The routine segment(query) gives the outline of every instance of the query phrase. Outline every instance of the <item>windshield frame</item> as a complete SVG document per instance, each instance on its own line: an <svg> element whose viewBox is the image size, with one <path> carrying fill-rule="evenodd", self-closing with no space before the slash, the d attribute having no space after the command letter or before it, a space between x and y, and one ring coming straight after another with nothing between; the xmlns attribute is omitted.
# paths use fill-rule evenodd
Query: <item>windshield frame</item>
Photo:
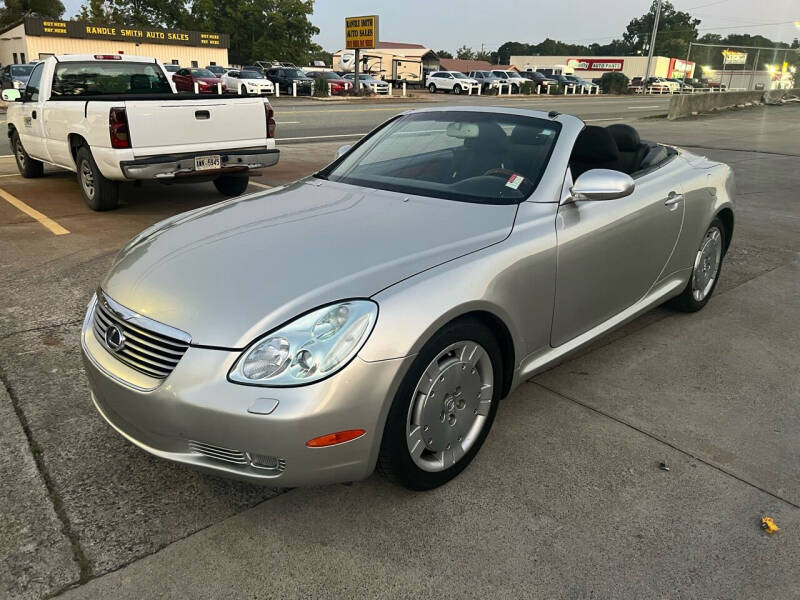
<svg viewBox="0 0 800 600"><path fill-rule="evenodd" d="M460 110L456 109L443 111L424 111L400 114L387 120L357 142L346 152L318 172L314 173L311 177L348 185L418 196L470 203L493 205L503 205L520 204L530 199L536 192L549 166L553 154L559 142L559 137L563 127L560 122L543 118L514 113ZM467 195L463 193L438 190L410 189L404 186L397 186L380 182L354 179L347 181L329 178L332 173L354 152L391 126L402 120L423 120L427 117L436 116L455 115L479 115L494 114L499 119L506 117L531 120L554 130L553 139L536 178L528 178L532 185L528 194L520 198L490 198Z"/></svg>

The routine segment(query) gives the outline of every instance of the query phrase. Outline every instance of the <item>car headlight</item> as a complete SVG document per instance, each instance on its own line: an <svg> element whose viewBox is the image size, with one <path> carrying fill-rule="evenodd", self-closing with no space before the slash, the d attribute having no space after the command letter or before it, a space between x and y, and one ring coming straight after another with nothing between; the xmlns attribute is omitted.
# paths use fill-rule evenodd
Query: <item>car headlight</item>
<svg viewBox="0 0 800 600"><path fill-rule="evenodd" d="M306 384L328 377L344 367L357 353L365 343L374 326L378 311L377 304L369 300L350 300L319 308L258 339L239 357L229 373L229 379L234 382L266 386L282 387Z"/></svg>

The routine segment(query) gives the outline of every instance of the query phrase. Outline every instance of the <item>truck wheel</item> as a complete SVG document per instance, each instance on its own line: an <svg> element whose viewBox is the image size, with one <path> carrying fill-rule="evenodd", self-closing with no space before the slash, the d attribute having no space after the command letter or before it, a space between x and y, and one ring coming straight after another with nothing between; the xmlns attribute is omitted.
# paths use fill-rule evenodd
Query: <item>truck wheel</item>
<svg viewBox="0 0 800 600"><path fill-rule="evenodd" d="M432 94L436 93L436 88L435 84L430 84L428 87L430 93Z"/></svg>
<svg viewBox="0 0 800 600"><path fill-rule="evenodd" d="M18 169L21 175L25 178L37 178L43 176L43 163L30 157L25 150L20 139L18 132L14 131L12 135L11 143L14 153Z"/></svg>
<svg viewBox="0 0 800 600"><path fill-rule="evenodd" d="M231 197L239 196L245 192L249 183L249 175L219 175L213 182L217 190L223 195Z"/></svg>
<svg viewBox="0 0 800 600"><path fill-rule="evenodd" d="M78 150L76 156L77 175L83 197L89 207L96 211L105 211L118 208L119 182L109 180L102 175L95 162L88 146L81 146Z"/></svg>

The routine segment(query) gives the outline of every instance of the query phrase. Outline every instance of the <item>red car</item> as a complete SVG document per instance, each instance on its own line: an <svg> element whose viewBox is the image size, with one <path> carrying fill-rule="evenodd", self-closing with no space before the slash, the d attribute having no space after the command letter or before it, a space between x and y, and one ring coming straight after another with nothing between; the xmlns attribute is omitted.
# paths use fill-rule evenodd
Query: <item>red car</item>
<svg viewBox="0 0 800 600"><path fill-rule="evenodd" d="M182 68L173 74L172 78L178 92L195 92L194 84L197 83L199 93L203 93L216 94L218 91L217 84L221 84L221 92L225 92L226 89L221 79L217 77L209 70L202 68Z"/></svg>
<svg viewBox="0 0 800 600"><path fill-rule="evenodd" d="M348 90L352 87L352 83L344 79L335 72L329 71L322 71L318 72L307 72L308 76L316 78L322 77L326 80L326 84L331 85L331 94L341 94Z"/></svg>

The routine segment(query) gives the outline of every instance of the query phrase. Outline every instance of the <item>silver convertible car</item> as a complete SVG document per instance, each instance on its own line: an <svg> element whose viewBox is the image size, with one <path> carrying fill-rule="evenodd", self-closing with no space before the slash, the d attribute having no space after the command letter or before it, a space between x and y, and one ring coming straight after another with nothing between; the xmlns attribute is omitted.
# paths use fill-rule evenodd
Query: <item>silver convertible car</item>
<svg viewBox="0 0 800 600"><path fill-rule="evenodd" d="M730 167L673 147L643 141L630 125L589 126L574 116L506 108L437 108L405 112L385 122L316 174L291 185L218 203L167 219L142 232L122 249L89 305L82 331L83 354L95 406L113 429L153 455L223 475L280 487L358 480L378 469L411 489L431 489L452 479L473 460L490 431L500 400L527 379L615 327L664 302L689 313L703 308L713 293L733 231L733 179Z"/></svg>

